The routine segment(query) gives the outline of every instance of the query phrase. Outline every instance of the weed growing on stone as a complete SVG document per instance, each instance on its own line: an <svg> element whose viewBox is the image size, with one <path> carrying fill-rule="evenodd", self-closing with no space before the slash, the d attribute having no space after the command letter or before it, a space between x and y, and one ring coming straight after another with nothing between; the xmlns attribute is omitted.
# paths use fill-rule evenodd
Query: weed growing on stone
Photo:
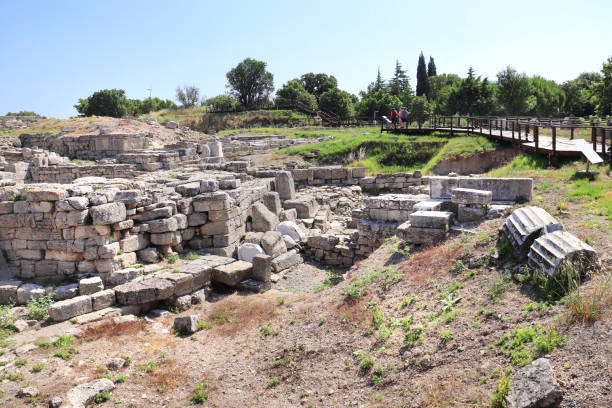
<svg viewBox="0 0 612 408"><path fill-rule="evenodd" d="M511 366L504 371L497 383L495 391L491 398L491 408L507 408L506 400L510 390L512 382L510 378Z"/></svg>
<svg viewBox="0 0 612 408"><path fill-rule="evenodd" d="M49 317L48 312L49 307L53 302L52 295L46 295L38 298L29 300L26 306L29 318L35 320L45 320Z"/></svg>
<svg viewBox="0 0 612 408"><path fill-rule="evenodd" d="M190 261L196 260L200 258L200 255L191 252L187 254L184 259Z"/></svg>

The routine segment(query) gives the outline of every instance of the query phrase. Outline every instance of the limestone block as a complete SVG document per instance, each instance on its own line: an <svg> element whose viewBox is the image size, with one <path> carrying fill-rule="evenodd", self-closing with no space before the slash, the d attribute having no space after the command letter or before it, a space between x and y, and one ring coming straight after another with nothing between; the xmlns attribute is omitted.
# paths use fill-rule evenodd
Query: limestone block
<svg viewBox="0 0 612 408"><path fill-rule="evenodd" d="M157 250L154 248L145 248L143 249L138 251L137 254L139 259L146 263L154 263L158 262L159 258L159 254Z"/></svg>
<svg viewBox="0 0 612 408"><path fill-rule="evenodd" d="M191 226L199 226L205 224L208 220L207 213L194 212L188 215L188 225Z"/></svg>
<svg viewBox="0 0 612 408"><path fill-rule="evenodd" d="M88 198L84 197L70 197L65 199L57 201L56 204L56 209L59 211L79 211L84 210L88 208L89 202Z"/></svg>
<svg viewBox="0 0 612 408"><path fill-rule="evenodd" d="M152 233L159 233L172 232L178 230L178 223L176 218L172 217L171 218L159 219L148 221L149 227L149 231Z"/></svg>
<svg viewBox="0 0 612 408"><path fill-rule="evenodd" d="M71 408L85 408L92 403L99 394L105 391L111 392L115 387L113 382L106 378L100 378L77 386L73 388L67 393L65 405Z"/></svg>
<svg viewBox="0 0 612 408"><path fill-rule="evenodd" d="M17 305L25 305L29 300L34 299L40 298L46 294L45 288L39 285L28 283L29 284L24 284L20 286L17 290Z"/></svg>
<svg viewBox="0 0 612 408"><path fill-rule="evenodd" d="M162 300L170 298L174 293L174 284L166 279L154 278L133 281L114 287L117 303L121 305L129 305L146 303L158 300Z"/></svg>
<svg viewBox="0 0 612 408"><path fill-rule="evenodd" d="M94 224L102 224L100 225L113 224L122 221L126 218L126 209L125 205L121 202L114 203L104 204L92 207L89 210L91 216Z"/></svg>
<svg viewBox="0 0 612 408"><path fill-rule="evenodd" d="M454 188L451 193L451 200L453 203L466 205L481 206L486 206L490 204L492 199L492 192L490 191L472 189L464 188Z"/></svg>
<svg viewBox="0 0 612 408"><path fill-rule="evenodd" d="M0 305L15 304L17 301L17 293L18 289L22 282L17 280L8 280L6 281L0 281Z"/></svg>
<svg viewBox="0 0 612 408"><path fill-rule="evenodd" d="M295 198L295 187L293 177L290 171L279 171L275 176L275 186L280 198L284 200L290 200Z"/></svg>
<svg viewBox="0 0 612 408"><path fill-rule="evenodd" d="M90 296L81 295L70 299L60 301L53 304L49 307L49 315L52 320L58 322L67 320L77 316L92 312L92 300Z"/></svg>
<svg viewBox="0 0 612 408"><path fill-rule="evenodd" d="M450 224L453 216L453 212L441 211L417 211L409 215L410 223L413 227L420 228L443 229L448 229L449 224Z"/></svg>
<svg viewBox="0 0 612 408"><path fill-rule="evenodd" d="M288 251L283 239L283 235L278 231L266 231L261 240L261 244L266 254L273 258L275 258Z"/></svg>
<svg viewBox="0 0 612 408"><path fill-rule="evenodd" d="M253 257L253 265L252 278L264 282L270 282L271 274L271 264L272 258L268 255L262 253Z"/></svg>
<svg viewBox="0 0 612 408"><path fill-rule="evenodd" d="M115 291L112 289L107 289L94 293L90 296L92 301L92 307L93 311L100 310L111 306L115 304Z"/></svg>
<svg viewBox="0 0 612 408"><path fill-rule="evenodd" d="M201 180L199 183L199 189L198 193L202 193L213 192L217 191L219 188L219 183L218 181L213 179L208 179L210 180Z"/></svg>
<svg viewBox="0 0 612 408"><path fill-rule="evenodd" d="M218 282L231 286L236 286L243 280L249 277L252 271L252 264L244 261L237 261L232 263L218 266L213 268L212 275L212 280Z"/></svg>
<svg viewBox="0 0 612 408"><path fill-rule="evenodd" d="M103 245L99 247L98 248L98 257L101 258L107 259L114 258L119 252L121 248L119 243L118 242L114 242L114 243Z"/></svg>
<svg viewBox="0 0 612 408"><path fill-rule="evenodd" d="M178 272L166 272L164 273L160 273L157 277L165 279L173 283L174 289L174 294L177 296L182 296L193 291L198 288L195 284L195 279L193 274Z"/></svg>
<svg viewBox="0 0 612 408"><path fill-rule="evenodd" d="M239 260L249 262L253 262L253 257L264 252L264 251L260 245L252 243L245 243L238 247L237 253Z"/></svg>
<svg viewBox="0 0 612 408"><path fill-rule="evenodd" d="M457 220L460 222L474 222L479 221L484 219L487 213L486 207L477 207L460 204L458 205Z"/></svg>
<svg viewBox="0 0 612 408"><path fill-rule="evenodd" d="M280 216L279 218L281 222L284 221L296 221L297 219L297 211L294 207L290 209L286 209L281 211Z"/></svg>
<svg viewBox="0 0 612 408"><path fill-rule="evenodd" d="M283 202L283 208L288 209L295 209L297 213L298 218L304 219L307 218L313 218L316 214L318 207L315 200L312 196L306 196L298 199L287 200Z"/></svg>
<svg viewBox="0 0 612 408"><path fill-rule="evenodd" d="M182 334L190 334L195 333L198 329L198 317L195 315L190 315L186 316L180 316L175 318L173 324L173 328L175 332Z"/></svg>
<svg viewBox="0 0 612 408"><path fill-rule="evenodd" d="M125 253L138 251L147 247L149 243L149 241L144 234L136 234L138 235L133 235L126 238L120 241L119 240L120 249Z"/></svg>
<svg viewBox="0 0 612 408"><path fill-rule="evenodd" d="M216 221L214 222L209 222L205 224L200 227L200 231L201 235L209 235L222 234L226 234L232 231L233 227L233 223L229 221Z"/></svg>
<svg viewBox="0 0 612 408"><path fill-rule="evenodd" d="M277 231L281 232L281 234L290 236L295 242L300 242L305 238L305 234L301 229L295 222L291 221L284 221L280 222L276 228Z"/></svg>
<svg viewBox="0 0 612 408"><path fill-rule="evenodd" d="M277 273L301 263L303 263L303 258L295 250L291 250L271 260L272 271Z"/></svg>
<svg viewBox="0 0 612 408"><path fill-rule="evenodd" d="M279 222L277 216L269 210L264 204L260 203L255 203L252 207L252 211L253 229L260 232L271 231L275 230Z"/></svg>
<svg viewBox="0 0 612 408"><path fill-rule="evenodd" d="M539 358L528 365L520 369L513 377L510 391L507 398L508 408L556 407L560 404L563 398L563 392L555 378L554 372L547 358Z"/></svg>
<svg viewBox="0 0 612 408"><path fill-rule="evenodd" d="M84 278L79 281L79 295L89 295L103 290L104 286L102 281L100 277L96 276L97 277Z"/></svg>
<svg viewBox="0 0 612 408"><path fill-rule="evenodd" d="M263 196L263 201L265 206L273 213L278 216L282 210L279 193L277 192L266 192Z"/></svg>
<svg viewBox="0 0 612 408"><path fill-rule="evenodd" d="M67 191L60 189L55 189L52 188L48 189L32 189L27 192L27 201L31 202L36 201L56 201L64 199L68 197Z"/></svg>
<svg viewBox="0 0 612 408"><path fill-rule="evenodd" d="M56 301L60 301L73 298L78 295L78 284L74 283L76 284L71 284L60 286L56 288L53 294L53 299Z"/></svg>

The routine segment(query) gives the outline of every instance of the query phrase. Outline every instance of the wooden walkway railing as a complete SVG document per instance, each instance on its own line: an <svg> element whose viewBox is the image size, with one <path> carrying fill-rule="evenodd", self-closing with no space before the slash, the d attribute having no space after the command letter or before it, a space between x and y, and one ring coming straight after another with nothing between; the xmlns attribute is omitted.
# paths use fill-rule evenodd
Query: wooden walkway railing
<svg viewBox="0 0 612 408"><path fill-rule="evenodd" d="M594 150L601 156L604 161L609 161L612 169L612 158L610 147L612 136L612 119L592 119L587 122L577 118L562 119L548 118L500 117L447 116L432 116L420 127L407 127L403 128L395 125L383 124L380 130L393 133L408 134L430 133L436 131L481 135L489 138L511 142L526 150L546 154L553 157L560 156L580 156L582 153L572 141L576 137L590 139ZM560 130L569 133L568 137L559 136Z"/></svg>

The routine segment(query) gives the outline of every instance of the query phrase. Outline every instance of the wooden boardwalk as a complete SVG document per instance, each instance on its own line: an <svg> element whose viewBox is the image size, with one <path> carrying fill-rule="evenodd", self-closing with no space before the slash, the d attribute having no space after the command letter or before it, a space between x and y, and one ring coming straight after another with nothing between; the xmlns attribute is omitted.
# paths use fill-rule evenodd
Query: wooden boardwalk
<svg viewBox="0 0 612 408"><path fill-rule="evenodd" d="M561 137L556 135L558 129L570 129L573 136L575 129L590 129L592 146L604 161L609 161L612 167L611 143L612 126L595 125L591 126L569 125L551 124L550 118L546 120L547 126L539 125L537 121L533 119L480 117L454 117L432 116L428 122L428 126L422 127L410 127L404 128L387 124L382 124L381 131L398 134L419 134L436 132L461 133L484 136L491 139L500 140L513 143L523 150L545 154L552 157L557 156L580 157L583 152L576 146L571 138ZM552 136L538 134L542 128L551 129Z"/></svg>

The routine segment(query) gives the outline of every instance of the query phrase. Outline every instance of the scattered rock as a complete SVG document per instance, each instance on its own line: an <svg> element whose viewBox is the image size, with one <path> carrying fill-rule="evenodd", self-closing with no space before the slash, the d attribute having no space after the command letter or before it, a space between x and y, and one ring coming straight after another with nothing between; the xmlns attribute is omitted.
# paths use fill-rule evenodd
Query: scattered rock
<svg viewBox="0 0 612 408"><path fill-rule="evenodd" d="M107 391L112 391L115 387L112 381L106 378L100 378L87 383L81 384L71 389L67 394L67 402L70 408L85 408L94 401L96 396L102 392Z"/></svg>
<svg viewBox="0 0 612 408"><path fill-rule="evenodd" d="M189 315L187 316L179 316L174 319L173 328L177 333L184 334L191 334L196 332L198 328L198 317L195 315Z"/></svg>
<svg viewBox="0 0 612 408"><path fill-rule="evenodd" d="M38 396L39 394L39 390L35 387L31 386L22 389L17 393L17 397L22 398L33 398Z"/></svg>
<svg viewBox="0 0 612 408"><path fill-rule="evenodd" d="M507 399L508 404L508 408L547 408L558 407L563 398L563 393L556 381L554 377L554 373L548 359L544 358L540 358L520 370L512 379L512 386Z"/></svg>

